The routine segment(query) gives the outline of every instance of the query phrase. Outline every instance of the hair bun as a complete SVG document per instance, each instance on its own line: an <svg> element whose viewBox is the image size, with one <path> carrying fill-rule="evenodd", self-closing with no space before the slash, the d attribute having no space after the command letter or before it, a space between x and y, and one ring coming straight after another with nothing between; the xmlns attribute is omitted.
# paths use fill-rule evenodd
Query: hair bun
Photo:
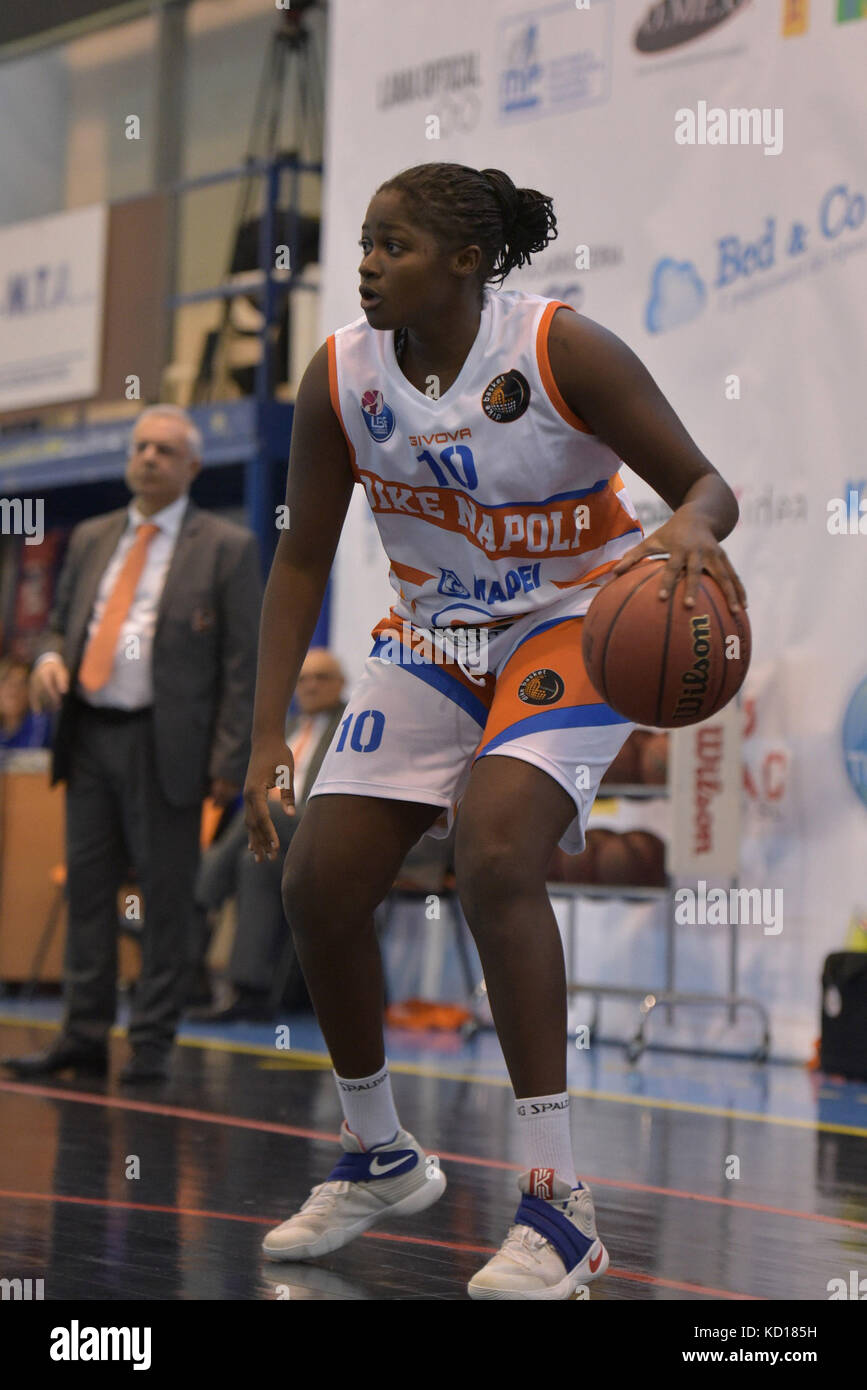
<svg viewBox="0 0 867 1390"><path fill-rule="evenodd" d="M509 177L503 171L496 169L487 169L480 171L491 188L501 208L504 230L508 238L514 230L519 220L521 212L521 203L519 191Z"/></svg>
<svg viewBox="0 0 867 1390"><path fill-rule="evenodd" d="M377 188L376 193L391 191L411 199L414 208L423 209L422 223L445 249L452 250L472 244L478 245L482 253L478 277L481 286L490 282L500 284L512 270L530 264L532 256L541 251L558 235L552 198L532 188L519 188L503 170L490 168L480 170L459 164L432 162L407 168Z"/></svg>

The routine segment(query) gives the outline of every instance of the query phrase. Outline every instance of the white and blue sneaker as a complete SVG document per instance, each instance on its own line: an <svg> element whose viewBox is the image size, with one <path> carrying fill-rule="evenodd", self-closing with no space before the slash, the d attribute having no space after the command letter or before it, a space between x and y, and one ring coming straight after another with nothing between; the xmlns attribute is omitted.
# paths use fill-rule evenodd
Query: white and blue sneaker
<svg viewBox="0 0 867 1390"><path fill-rule="evenodd" d="M342 1247L381 1219L413 1215L426 1209L443 1195L447 1183L436 1159L428 1159L415 1137L400 1129L394 1139L365 1150L344 1122L339 1133L344 1154L325 1182L313 1188L310 1196L295 1215L266 1235L261 1249L266 1257L277 1262L312 1259Z"/></svg>
<svg viewBox="0 0 867 1390"><path fill-rule="evenodd" d="M525 1172L519 1179L519 1187L523 1195L512 1227L499 1251L469 1282L468 1291L472 1299L571 1300L579 1287L604 1274L609 1264L609 1256L597 1233L593 1201L589 1188L581 1182L574 1188L555 1176L554 1169L536 1169Z"/></svg>

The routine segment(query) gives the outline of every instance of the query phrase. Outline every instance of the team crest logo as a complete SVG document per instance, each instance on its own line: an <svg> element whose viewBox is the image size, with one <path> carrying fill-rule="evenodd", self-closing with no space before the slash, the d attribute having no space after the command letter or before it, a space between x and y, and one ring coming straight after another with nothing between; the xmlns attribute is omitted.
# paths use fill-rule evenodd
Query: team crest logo
<svg viewBox="0 0 867 1390"><path fill-rule="evenodd" d="M564 683L559 674L548 668L540 668L526 676L519 687L518 696L523 702L535 705L550 705L559 700L564 692Z"/></svg>
<svg viewBox="0 0 867 1390"><path fill-rule="evenodd" d="M368 430L373 439L378 442L384 442L389 439L395 428L395 419L393 411L384 400L382 392L375 389L371 389L364 392L360 402L364 420Z"/></svg>
<svg viewBox="0 0 867 1390"><path fill-rule="evenodd" d="M528 408L530 397L530 387L525 377L519 371L512 369L496 377L489 383L482 396L482 406L486 415L495 422L502 423L511 422L521 417Z"/></svg>

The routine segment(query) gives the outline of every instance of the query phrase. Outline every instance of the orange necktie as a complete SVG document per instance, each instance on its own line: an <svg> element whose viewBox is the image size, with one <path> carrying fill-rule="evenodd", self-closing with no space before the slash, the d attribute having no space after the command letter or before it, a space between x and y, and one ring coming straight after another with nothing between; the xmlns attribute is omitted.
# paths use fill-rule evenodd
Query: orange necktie
<svg viewBox="0 0 867 1390"><path fill-rule="evenodd" d="M297 763L300 756L309 741L312 732L314 720L312 716L308 716L304 725L300 727L295 737L294 745L290 745L293 756L293 763Z"/></svg>
<svg viewBox="0 0 867 1390"><path fill-rule="evenodd" d="M86 690L95 692L107 683L112 673L119 634L130 609L146 560L150 542L160 529L156 524L147 523L139 526L135 538L109 596L97 628L87 645L79 672L79 681Z"/></svg>

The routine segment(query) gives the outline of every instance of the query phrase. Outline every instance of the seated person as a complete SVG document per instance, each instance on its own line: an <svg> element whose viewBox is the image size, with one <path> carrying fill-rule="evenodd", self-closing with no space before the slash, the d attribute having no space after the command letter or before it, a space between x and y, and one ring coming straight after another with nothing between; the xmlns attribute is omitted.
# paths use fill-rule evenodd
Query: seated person
<svg viewBox="0 0 867 1390"><path fill-rule="evenodd" d="M47 713L37 713L31 710L29 699L29 685L30 669L27 663L15 657L6 657L0 663L0 749L30 749L51 747L51 716Z"/></svg>
<svg viewBox="0 0 867 1390"><path fill-rule="evenodd" d="M295 817L286 815L281 806L275 807L273 819L283 852L272 861L256 864L247 847L248 836L242 808L202 858L196 888L196 902L200 920L233 896L237 895L237 927L227 972L228 996L211 1008L189 1010L189 1016L198 1021L260 1020L274 1016L270 999L276 967L286 946L288 930L282 905L281 882L284 857L303 812L307 796L346 706L342 698L344 675L337 659L323 647L309 650L299 676L295 695L301 712L287 720L286 739L294 758ZM206 949L209 932L198 931L202 955ZM281 800L278 788L269 793L273 801Z"/></svg>

